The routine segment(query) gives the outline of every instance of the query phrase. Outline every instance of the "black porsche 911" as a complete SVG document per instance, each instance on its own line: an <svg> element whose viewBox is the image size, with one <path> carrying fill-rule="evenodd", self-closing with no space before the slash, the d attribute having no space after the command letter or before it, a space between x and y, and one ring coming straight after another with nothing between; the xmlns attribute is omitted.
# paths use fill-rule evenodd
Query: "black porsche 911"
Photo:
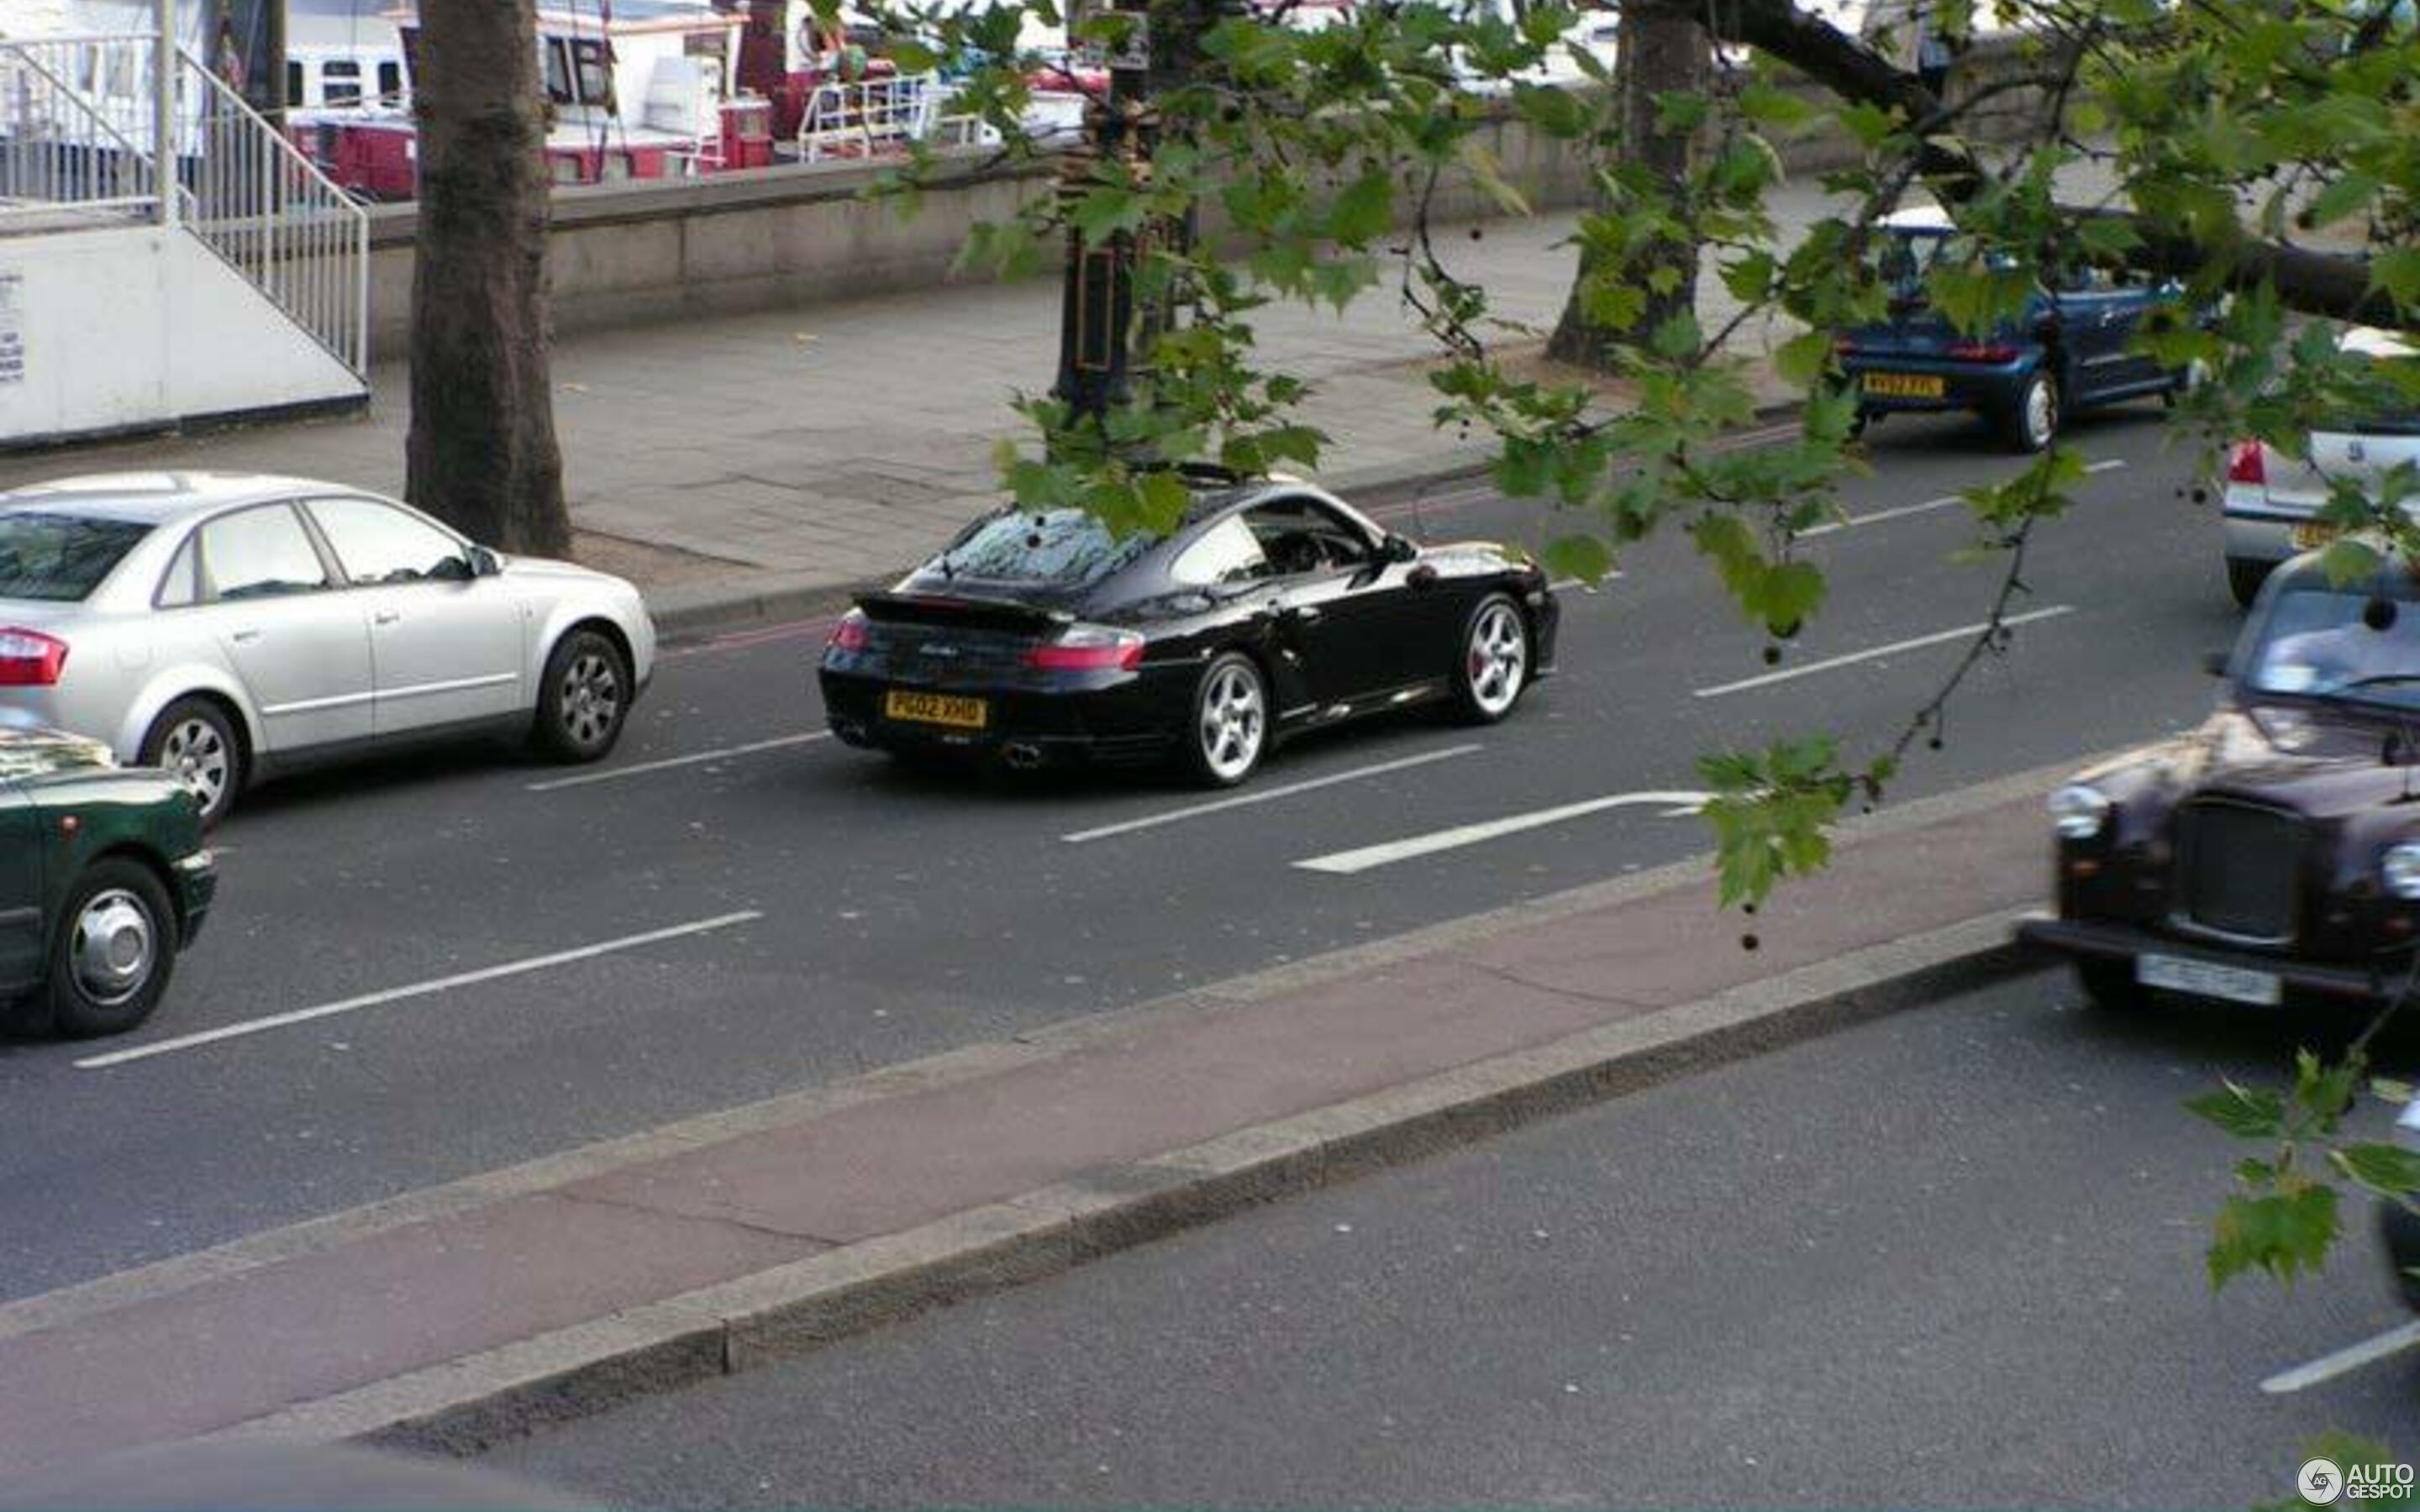
<svg viewBox="0 0 2420 1512"><path fill-rule="evenodd" d="M1077 511L989 514L889 592L862 595L829 639L819 673L830 727L842 741L911 757L957 751L995 755L1017 768L1077 761L1135 764L1172 761L1198 781L1222 787L1244 781L1277 740L1364 715L1422 703L1450 704L1472 723L1506 717L1529 683L1552 671L1559 609L1543 572L1490 545L1415 546L1317 487L1288 480L1211 483L1188 473L1195 498L1179 528L1166 535L1113 536L1094 517Z"/></svg>

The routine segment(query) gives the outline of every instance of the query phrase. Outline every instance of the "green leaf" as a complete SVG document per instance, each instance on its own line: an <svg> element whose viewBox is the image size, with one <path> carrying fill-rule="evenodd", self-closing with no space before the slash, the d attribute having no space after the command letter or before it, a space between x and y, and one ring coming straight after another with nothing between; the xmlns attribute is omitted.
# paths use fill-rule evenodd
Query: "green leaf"
<svg viewBox="0 0 2420 1512"><path fill-rule="evenodd" d="M1792 90L1758 81L1750 81L1740 89L1737 100L1738 107L1746 118L1762 126L1785 129L1796 127L1818 114L1817 108L1801 95Z"/></svg>
<svg viewBox="0 0 2420 1512"><path fill-rule="evenodd" d="M1393 225L1394 187L1391 178L1382 170L1366 171L1334 199L1327 220L1329 237L1347 247L1360 247L1386 235Z"/></svg>
<svg viewBox="0 0 2420 1512"><path fill-rule="evenodd" d="M2312 227L2324 227L2364 210L2379 192L2381 185L2375 176L2356 171L2345 175L2328 185L2307 207L2303 214Z"/></svg>
<svg viewBox="0 0 2420 1512"><path fill-rule="evenodd" d="M1515 111L1547 135L1560 140L1574 140L1588 134L1590 126L1588 110L1581 100L1570 92L1558 86L1515 83L1512 100Z"/></svg>
<svg viewBox="0 0 2420 1512"><path fill-rule="evenodd" d="M2273 1089L2249 1088L2228 1080L2220 1090L2200 1094L2185 1102L2186 1109L2237 1137L2273 1139L2283 1135L2285 1113L2282 1096Z"/></svg>
<svg viewBox="0 0 2420 1512"><path fill-rule="evenodd" d="M2420 1194L2420 1151L2384 1143L2362 1143L2343 1146L2330 1153L2330 1164L2348 1180L2383 1196L2408 1196Z"/></svg>
<svg viewBox="0 0 2420 1512"><path fill-rule="evenodd" d="M1461 147L1457 155L1464 170L1503 212L1509 215L1526 217L1531 214L1529 204L1520 191L1505 178L1497 156L1476 138L1467 138Z"/></svg>
<svg viewBox="0 0 2420 1512"><path fill-rule="evenodd" d="M2340 1229L2337 1192L2332 1187L2313 1182L2275 1196L2230 1196L2213 1224L2213 1239L2205 1256L2213 1289L2248 1271L2260 1270L2288 1284L2305 1272L2318 1271Z"/></svg>
<svg viewBox="0 0 2420 1512"><path fill-rule="evenodd" d="M1592 587L1601 582L1614 568L1614 557L1602 540L1590 534L1574 534L1562 536L1548 542L1541 551L1541 559L1547 571L1559 579L1575 579Z"/></svg>
<svg viewBox="0 0 2420 1512"><path fill-rule="evenodd" d="M1786 381L1800 386L1811 384L1823 374L1832 356L1833 341L1831 335L1820 331L1809 331L1792 337L1774 349L1773 362L1776 374Z"/></svg>
<svg viewBox="0 0 2420 1512"><path fill-rule="evenodd" d="M1173 530L1182 519L1191 501L1190 493L1181 477L1170 471L1152 471L1140 475L1138 490L1142 516L1141 527L1155 533L1165 533Z"/></svg>

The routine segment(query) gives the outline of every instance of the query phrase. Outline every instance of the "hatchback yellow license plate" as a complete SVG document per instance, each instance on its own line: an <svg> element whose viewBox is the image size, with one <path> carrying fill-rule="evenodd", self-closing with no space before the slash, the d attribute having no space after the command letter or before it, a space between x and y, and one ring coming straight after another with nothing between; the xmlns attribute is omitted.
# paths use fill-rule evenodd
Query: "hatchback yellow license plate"
<svg viewBox="0 0 2420 1512"><path fill-rule="evenodd" d="M2315 520L2298 523L2293 527L2291 537L2294 550L2306 550L2324 546L2334 539L2337 532L2335 527Z"/></svg>
<svg viewBox="0 0 2420 1512"><path fill-rule="evenodd" d="M985 699L894 689L885 693L884 717L893 720L923 723L976 731L987 727L988 706Z"/></svg>
<svg viewBox="0 0 2420 1512"><path fill-rule="evenodd" d="M1930 399L1939 399L1946 396L1946 378L1937 375L1928 375L1880 372L1865 374L1861 379L1864 392L1876 396Z"/></svg>

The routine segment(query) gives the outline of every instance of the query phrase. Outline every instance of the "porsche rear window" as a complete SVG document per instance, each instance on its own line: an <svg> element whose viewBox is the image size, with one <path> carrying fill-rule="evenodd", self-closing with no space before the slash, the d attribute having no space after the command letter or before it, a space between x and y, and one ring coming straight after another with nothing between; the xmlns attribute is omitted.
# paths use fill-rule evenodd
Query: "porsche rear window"
<svg viewBox="0 0 2420 1512"><path fill-rule="evenodd" d="M932 569L950 577L965 577L991 581L1078 584L1094 582L1131 563L1158 541L1143 532L1115 538L1094 515L1077 510L1055 510L1036 515L1011 511L979 521L932 563Z"/></svg>
<svg viewBox="0 0 2420 1512"><path fill-rule="evenodd" d="M133 522L36 512L0 512L0 599L71 602L84 600L149 531L149 526Z"/></svg>

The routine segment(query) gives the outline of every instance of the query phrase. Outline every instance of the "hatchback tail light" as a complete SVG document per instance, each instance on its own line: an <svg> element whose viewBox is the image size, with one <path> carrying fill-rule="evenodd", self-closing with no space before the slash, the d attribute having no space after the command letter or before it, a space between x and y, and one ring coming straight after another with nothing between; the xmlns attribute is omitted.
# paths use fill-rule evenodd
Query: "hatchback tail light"
<svg viewBox="0 0 2420 1512"><path fill-rule="evenodd" d="M1145 638L1137 632L1079 624L1063 632L1057 640L1028 648L1023 658L1028 667L1045 671L1129 671L1140 664L1145 647Z"/></svg>
<svg viewBox="0 0 2420 1512"><path fill-rule="evenodd" d="M70 649L67 642L39 631L20 628L0 628L0 687L51 687L58 682Z"/></svg>
<svg viewBox="0 0 2420 1512"><path fill-rule="evenodd" d="M851 609L837 621L828 640L828 649L855 653L864 650L869 642L868 620L861 610Z"/></svg>
<svg viewBox="0 0 2420 1512"><path fill-rule="evenodd" d="M2237 442L2231 452L2226 476L2229 483L2266 486L2264 447L2257 439Z"/></svg>
<svg viewBox="0 0 2420 1512"><path fill-rule="evenodd" d="M1844 357L1855 355L1859 351L1858 344L1853 339L1845 336L1836 338L1833 343L1833 351L1836 355Z"/></svg>
<svg viewBox="0 0 2420 1512"><path fill-rule="evenodd" d="M1947 354L1951 360L1995 363L2015 360L2019 350L2012 345L2002 343L1983 343L1967 342L1951 344Z"/></svg>

